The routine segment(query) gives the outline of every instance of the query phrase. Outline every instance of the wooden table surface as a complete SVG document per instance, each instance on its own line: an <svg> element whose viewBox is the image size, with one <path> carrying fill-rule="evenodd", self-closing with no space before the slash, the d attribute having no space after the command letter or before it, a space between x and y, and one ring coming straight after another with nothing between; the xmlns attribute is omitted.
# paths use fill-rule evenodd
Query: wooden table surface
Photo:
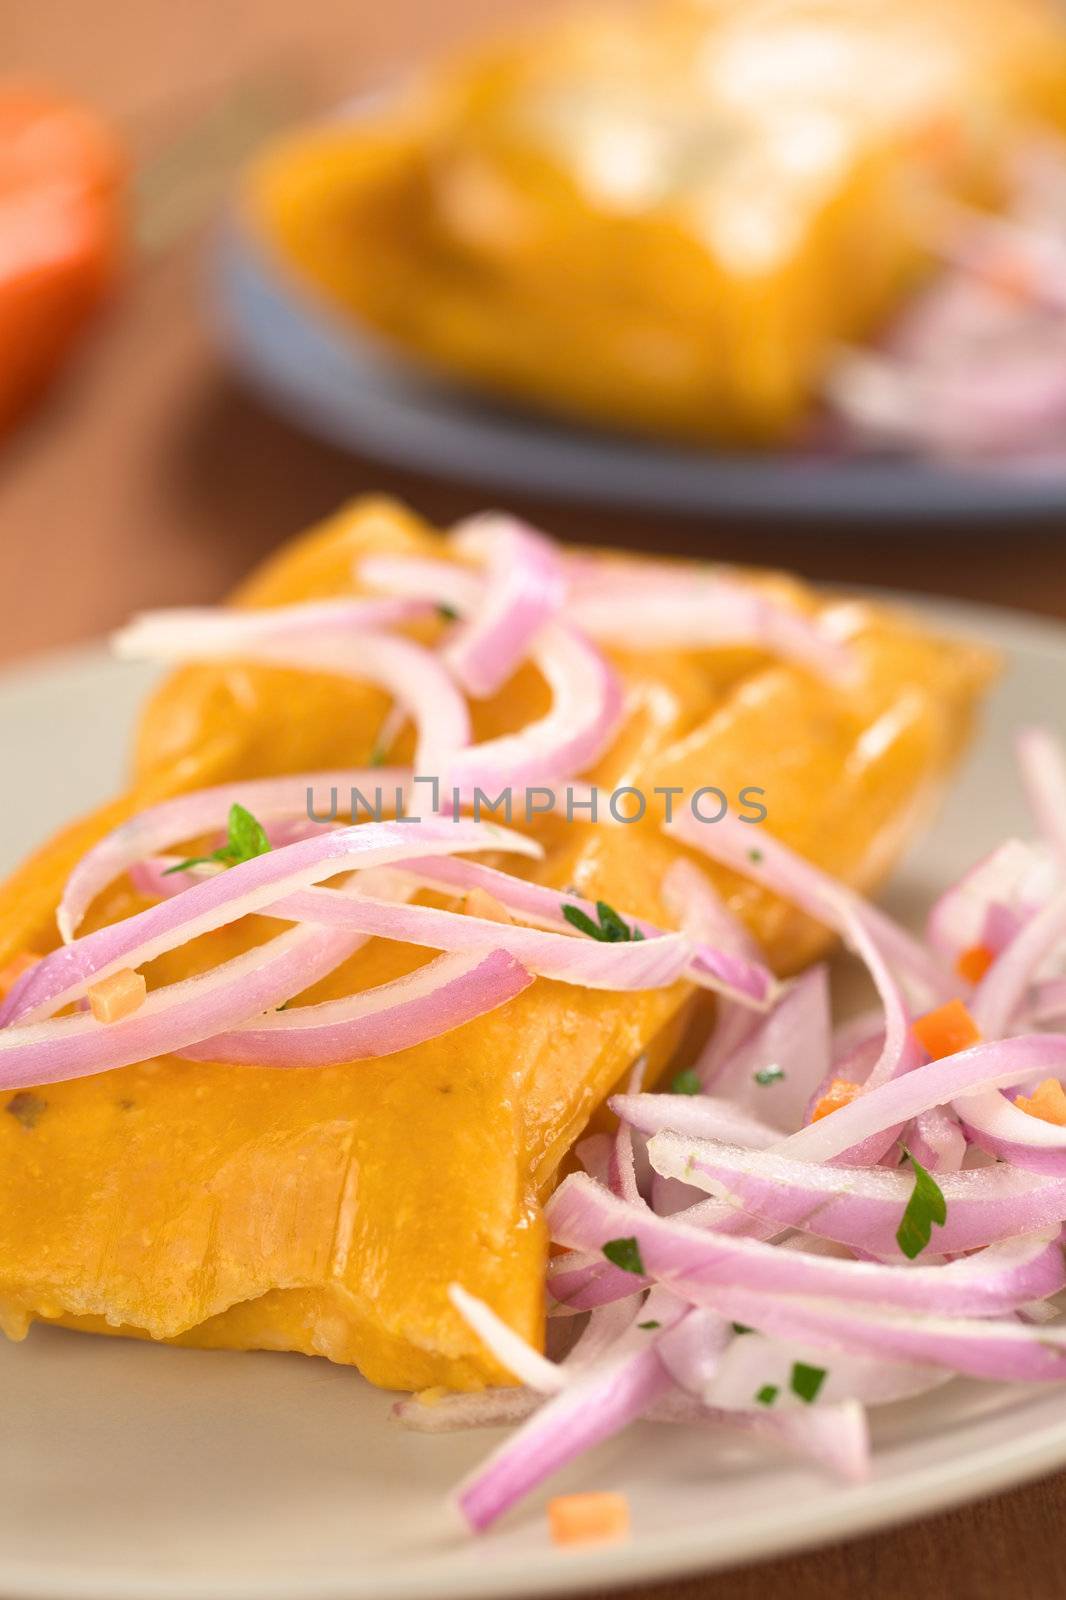
<svg viewBox="0 0 1066 1600"><path fill-rule="evenodd" d="M484 504L479 487L438 483L344 456L298 435L239 390L213 349L201 312L202 228L195 227L136 265L121 297L68 378L0 453L0 657L8 659L99 633L138 606L216 598L262 553L354 493L382 489L404 496L429 516L449 520ZM384 7L362 0L227 0L5 0L0 9L0 65L73 89L114 116L138 163L152 163L231 100L241 86L283 82L301 105L311 109L391 75L490 22L535 9L537 0L392 0ZM1058 1600L1065 1592L1065 1475L927 1522L806 1556L641 1592L647 1600L766 1600L876 1600L905 1593L931 1600ZM516 503L563 537L627 543L791 566L815 577L870 582L983 600L1066 616L1066 528L916 531L798 529L704 519L673 520Z"/></svg>

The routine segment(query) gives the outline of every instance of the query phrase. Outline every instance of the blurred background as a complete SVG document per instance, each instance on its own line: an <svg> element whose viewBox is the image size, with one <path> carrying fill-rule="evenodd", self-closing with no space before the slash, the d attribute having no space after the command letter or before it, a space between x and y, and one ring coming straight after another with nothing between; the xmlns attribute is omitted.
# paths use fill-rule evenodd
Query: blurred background
<svg viewBox="0 0 1066 1600"><path fill-rule="evenodd" d="M207 308L217 275L217 240L247 162L280 134L359 96L408 80L415 69L492 31L566 12L565 0L456 0L448 7L404 0L382 7L351 0L296 6L289 0L237 0L221 9L205 0L94 0L75 9L56 0L8 0L0 12L0 59L10 112L0 122L0 277L52 238L55 217L37 201L69 183L68 156L94 192L88 216L57 244L61 289L29 296L16 282L0 315L0 349L11 372L29 362L22 393L0 404L0 655L5 659L102 632L137 606L216 598L268 549L355 493L383 489L443 522L501 500L564 537L787 566L823 580L879 583L1066 614L1063 514L1051 502L1042 511L893 520L859 510L830 517L706 503L679 510L595 503L596 495L539 492L535 483L509 489L418 468L415 451L405 467L321 441L248 386L222 348ZM27 178L26 131L43 107L54 134L35 135L32 181ZM774 471L773 458L756 458L756 477Z"/></svg>

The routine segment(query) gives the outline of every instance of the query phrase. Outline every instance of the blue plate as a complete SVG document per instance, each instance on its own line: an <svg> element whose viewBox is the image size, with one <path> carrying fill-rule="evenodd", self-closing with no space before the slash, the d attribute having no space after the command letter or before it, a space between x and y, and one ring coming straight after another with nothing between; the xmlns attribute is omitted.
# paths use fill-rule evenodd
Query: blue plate
<svg viewBox="0 0 1066 1600"><path fill-rule="evenodd" d="M342 447L406 468L547 499L660 511L749 514L796 520L998 523L1066 514L1066 474L949 467L899 459L838 460L798 454L738 454L677 447L556 423L469 394L426 377L384 349L336 311L320 302L235 223L221 236L214 261L213 298L217 326L231 357L253 386L306 430Z"/></svg>

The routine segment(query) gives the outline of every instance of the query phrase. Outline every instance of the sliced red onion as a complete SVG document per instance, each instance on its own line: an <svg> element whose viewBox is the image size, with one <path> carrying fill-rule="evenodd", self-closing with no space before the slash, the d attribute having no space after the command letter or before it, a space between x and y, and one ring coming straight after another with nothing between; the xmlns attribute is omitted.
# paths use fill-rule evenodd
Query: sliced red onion
<svg viewBox="0 0 1066 1600"><path fill-rule="evenodd" d="M541 852L532 841L493 825L456 821L421 821L412 823L372 823L330 831L236 865L187 889L184 893L80 939L43 957L13 988L0 1007L0 1052L19 1048L10 1024L35 1022L82 996L90 983L124 967L140 967L163 952L266 907L293 892L347 870L385 866L402 859L452 851L507 850L534 857Z"/></svg>
<svg viewBox="0 0 1066 1600"><path fill-rule="evenodd" d="M808 1343L849 1354L863 1352L889 1360L940 1366L947 1370L997 1381L1061 1381L1066 1375L1066 1329L1028 1325L1013 1319L980 1319L931 1315L871 1305L766 1293L735 1287L706 1289L706 1303L722 1314L774 1337ZM899 1268L901 1275L909 1275L909 1269Z"/></svg>
<svg viewBox="0 0 1066 1600"><path fill-rule="evenodd" d="M734 1338L731 1324L715 1313L702 1308L687 1309L687 1314L659 1337L657 1344L659 1358L670 1375L680 1388L701 1398L713 1382L723 1356Z"/></svg>
<svg viewBox="0 0 1066 1600"><path fill-rule="evenodd" d="M612 1142L611 1154L608 1163L607 1186L620 1197L634 1204L644 1204L637 1168L636 1143L632 1127L626 1121L621 1121ZM646 1062L644 1057L640 1057L632 1070L627 1087L629 1094L639 1095L643 1081Z"/></svg>
<svg viewBox="0 0 1066 1600"><path fill-rule="evenodd" d="M560 611L565 597L565 581L562 563L551 542L515 518L496 513L472 519L456 528L451 540L460 555L486 562L487 571L483 594L475 611L447 642L442 653L462 686L475 698L486 698L499 691L525 659L540 628Z"/></svg>
<svg viewBox="0 0 1066 1600"><path fill-rule="evenodd" d="M967 1137L986 1153L1023 1171L1040 1174L1053 1178L1066 1178L1066 1128L1030 1114L1017 1106L998 1089L994 1088L954 1100L954 1106Z"/></svg>
<svg viewBox="0 0 1066 1600"><path fill-rule="evenodd" d="M144 614L135 626L116 636L112 645L122 658L161 661L211 661L235 659L340 676L374 684L392 696L410 717L417 730L416 772L428 775L442 773L455 753L470 742L470 721L465 701L436 654L408 639L380 632L335 632L319 629L286 630L283 607L251 613L206 608L182 612L179 625L172 625L168 612ZM276 630L268 629L267 619L278 619ZM351 602L374 606L383 602Z"/></svg>
<svg viewBox="0 0 1066 1600"><path fill-rule="evenodd" d="M634 1329L617 1342L612 1354L594 1365L538 1409L519 1431L503 1442L459 1487L455 1497L459 1510L473 1530L483 1530L551 1474L595 1444L613 1436L669 1390L672 1382L657 1354L651 1330ZM644 1309L648 1318L663 1327L685 1313L671 1297L663 1296L661 1307L651 1296Z"/></svg>
<svg viewBox="0 0 1066 1600"><path fill-rule="evenodd" d="M1042 835L1054 848L1060 861L1066 860L1066 756L1060 743L1044 728L1028 727L1018 735L1017 749L1021 774L1031 811Z"/></svg>
<svg viewBox="0 0 1066 1600"><path fill-rule="evenodd" d="M632 1094L613 1095L608 1102L611 1110L633 1128L650 1135L667 1128L700 1139L720 1140L752 1149L767 1149L779 1141L780 1132L734 1104L711 1096L656 1093Z"/></svg>
<svg viewBox="0 0 1066 1600"><path fill-rule="evenodd" d="M884 1013L882 1047L863 1085L863 1094L869 1093L903 1073L911 1070L919 1063L920 1055L910 1027L910 1017L904 997L885 959L876 937L865 922L859 909L846 897L838 896L836 902L837 914L835 921L850 946L863 961L875 985Z"/></svg>
<svg viewBox="0 0 1066 1600"><path fill-rule="evenodd" d="M881 1085L790 1136L779 1147L781 1153L803 1161L819 1162L834 1159L872 1136L892 1127L900 1127L924 1111L986 1088L1007 1087L1030 1078L1034 1073L1053 1074L1066 1069L1066 1034L1032 1034L982 1044L933 1062Z"/></svg>
<svg viewBox="0 0 1066 1600"><path fill-rule="evenodd" d="M228 869L225 860L198 860L179 871L186 858L179 855L161 855L147 858L138 862L129 869L129 880L135 891L149 899L169 899L206 877L215 876ZM289 819L280 823L267 824L264 829L271 848L276 849L316 835L323 824ZM226 834L216 833L211 836L211 850L225 844ZM376 881L383 881L389 869L381 869L380 873L367 874ZM396 898L411 898L414 890L408 889Z"/></svg>
<svg viewBox="0 0 1066 1600"><path fill-rule="evenodd" d="M608 1305L596 1309L590 1314L580 1335L563 1358L563 1364L569 1369L586 1369L592 1367L605 1355L612 1351L620 1338L631 1330L639 1315L644 1321L642 1309L645 1302L645 1296L639 1291Z"/></svg>
<svg viewBox="0 0 1066 1600"><path fill-rule="evenodd" d="M779 1002L758 1025L757 1030L728 1057L708 1081L714 1095L730 1101L773 1128L790 1132L801 1123L807 1103L830 1071L830 1010L827 968L818 964L786 987ZM732 1142L745 1143L743 1139L733 1138Z"/></svg>
<svg viewBox="0 0 1066 1600"><path fill-rule="evenodd" d="M769 651L841 684L855 681L857 662L853 652L816 617L807 616L753 584L744 584L724 571L704 575L689 568L650 567L646 561L628 571L615 564L573 558L565 566L571 592L565 615L588 636L623 650L672 649L709 649L740 645ZM363 557L356 570L361 580L396 597L436 598L462 612L476 610L481 588L470 581L472 574L425 557Z"/></svg>
<svg viewBox="0 0 1066 1600"><path fill-rule="evenodd" d="M344 814L354 788L371 803L377 787L385 798L403 790L410 778L409 768L379 769L347 769L233 783L198 791L169 800L134 815L104 837L83 856L68 879L56 917L62 939L69 944L88 909L99 893L135 866L174 845L224 827L232 804L241 804L266 826L290 818Z"/></svg>
<svg viewBox="0 0 1066 1600"><path fill-rule="evenodd" d="M705 1425L750 1437L778 1452L782 1445L846 1481L861 1482L869 1472L869 1436L862 1404L852 1400L832 1406L786 1409L778 1413L762 1410L747 1412L713 1409L676 1390L669 1390L643 1413L647 1421L687 1425ZM439 1433L481 1427L500 1427L524 1421L543 1406L543 1398L527 1389L512 1388L446 1395L428 1405L416 1399L399 1402L393 1409L394 1418L412 1431Z"/></svg>
<svg viewBox="0 0 1066 1600"><path fill-rule="evenodd" d="M854 1249L865 1249L879 1257L901 1259L895 1235L915 1185L912 1172L879 1167L855 1168L798 1161L778 1151L757 1152L741 1147L700 1141L665 1131L650 1141L649 1155L655 1170L668 1176L684 1175L685 1181L729 1201L776 1229L799 1228ZM1066 1221L1066 1179L1051 1180L1004 1166L990 1166L977 1170L940 1173L937 1180L947 1206L947 1222L937 1230L937 1247L951 1255L1047 1229Z"/></svg>
<svg viewBox="0 0 1066 1600"><path fill-rule="evenodd" d="M755 584L743 584L725 573L636 567L630 573L605 564L586 579L576 576L568 613L576 624L592 637L622 650L699 649L747 646L766 650L838 684L854 684L859 668L854 652L811 617L780 601Z"/></svg>
<svg viewBox="0 0 1066 1600"><path fill-rule="evenodd" d="M377 553L357 558L352 574L358 581L397 599L445 606L461 616L473 615L481 603L485 590L485 577L466 566L433 557Z"/></svg>
<svg viewBox="0 0 1066 1600"><path fill-rule="evenodd" d="M623 713L623 693L619 676L597 647L580 631L561 621L548 621L540 627L530 644L529 657L552 691L552 706L546 716L517 733L502 736L458 754L446 767L447 782L470 799L476 788L493 797L502 787L558 782L586 771L606 751L618 730ZM361 562L358 570L362 580L408 597L439 598L463 613L475 612L482 595L482 580L447 563L413 559L370 557Z"/></svg>
<svg viewBox="0 0 1066 1600"><path fill-rule="evenodd" d="M478 790L492 798L503 788L557 782L585 772L606 752L619 730L624 710L621 679L600 651L580 633L560 622L548 622L539 632L530 657L552 690L552 705L546 716L518 731L466 749L456 749L444 767L447 782L469 798Z"/></svg>
<svg viewBox="0 0 1066 1600"><path fill-rule="evenodd" d="M884 913L795 852L760 826L728 815L713 824L700 822L689 810L681 810L664 827L666 832L792 903L818 921L833 927L834 908L846 903L854 920L862 925L888 965L931 1000L953 998L961 992L961 985L951 974L940 971L922 944ZM837 930L847 935L850 930L840 926Z"/></svg>
<svg viewBox="0 0 1066 1600"><path fill-rule="evenodd" d="M461 892L480 887L516 916L550 930L571 928L563 909L570 905L597 921L596 904L578 895L547 888L478 863L442 859L421 861L412 867L412 875L421 886ZM692 981L736 999L737 1005L745 1014L770 1002L777 991L776 980L755 951L735 950L731 941L719 940L715 933L685 928L695 946L684 973ZM644 918L628 916L624 919L648 941L663 937L663 930Z"/></svg>
<svg viewBox="0 0 1066 1600"><path fill-rule="evenodd" d="M742 921L731 913L707 876L696 864L680 857L666 870L661 887L662 900L668 912L698 944L707 945L758 966L762 965L760 949ZM716 1009L714 1029L694 1068L705 1088L712 1082L719 1069L750 1036L759 1023L750 1006L732 1004L724 995Z"/></svg>
<svg viewBox="0 0 1066 1600"><path fill-rule="evenodd" d="M937 1107L919 1114L915 1119L907 1139L908 1152L929 1171L939 1174L959 1171L967 1150L966 1137L956 1119L943 1108Z"/></svg>
<svg viewBox="0 0 1066 1600"><path fill-rule="evenodd" d="M1066 937L1066 887L1039 910L995 960L977 987L969 1008L976 1024L985 1037L1000 1038L1007 1032L1015 1015L1019 1010L1042 962Z"/></svg>
<svg viewBox="0 0 1066 1600"><path fill-rule="evenodd" d="M1024 841L1009 838L984 857L936 901L926 923L927 940L952 964L965 950L988 942L997 951L1007 939L991 942L988 937L990 920L998 921L1008 912L1015 920L1010 932L1018 931L1023 913L1047 899L1055 887L1053 865L1046 852Z"/></svg>
<svg viewBox="0 0 1066 1600"><path fill-rule="evenodd" d="M567 1178L547 1203L546 1216L554 1241L570 1248L592 1250L615 1238L635 1238L647 1273L687 1300L721 1311L717 1296L722 1285L779 1294L829 1298L931 1312L983 1315L1014 1309L1028 1299L1045 1298L1066 1285L1066 1267L1058 1241L1059 1230L991 1247L980 1256L941 1266L900 1267L786 1251L760 1241L703 1232L676 1218L664 1219L620 1199L579 1173Z"/></svg>
<svg viewBox="0 0 1066 1600"><path fill-rule="evenodd" d="M882 1405L922 1395L950 1380L950 1374L932 1366L917 1366L860 1355L835 1352L831 1358L816 1348L751 1332L731 1339L706 1383L695 1392L705 1405L726 1410L751 1410L756 1394L767 1385L776 1391L772 1404L775 1414L789 1408L832 1407L851 1400L868 1405ZM792 1380L796 1363L824 1370L825 1376L812 1402L795 1393Z"/></svg>
<svg viewBox="0 0 1066 1600"><path fill-rule="evenodd" d="M667 986L681 978L689 961L690 948L683 934L663 934L653 939L613 943L602 942L576 933L555 933L436 908L377 900L358 892L323 890L299 893L280 899L271 906L271 915L368 934L405 943L458 952L507 951L532 973L589 988L637 990Z"/></svg>
<svg viewBox="0 0 1066 1600"><path fill-rule="evenodd" d="M25 1088L87 1076L171 1053L222 1032L282 1002L328 974L348 956L354 943L350 936L326 934L310 929L294 929L203 974L153 991L135 1013L115 1022L100 1023L88 1012L0 1030L0 1089Z"/></svg>
<svg viewBox="0 0 1066 1600"><path fill-rule="evenodd" d="M845 1401L832 1406L786 1407L779 1412L759 1406L747 1412L708 1407L694 1397L675 1389L651 1406L645 1415L648 1421L691 1425L701 1424L743 1435L769 1447L779 1459L781 1446L848 1482L861 1482L868 1476L870 1465L870 1441L865 1409L859 1401Z"/></svg>
<svg viewBox="0 0 1066 1600"><path fill-rule="evenodd" d="M393 981L344 998L255 1016L233 1028L174 1050L185 1058L288 1068L326 1066L398 1053L449 1032L506 1004L534 980L518 962L501 950L482 953L445 955Z"/></svg>
<svg viewBox="0 0 1066 1600"><path fill-rule="evenodd" d="M161 651L167 659L182 658L191 648L231 655L235 646L250 645L284 637L316 636L326 633L344 636L376 632L432 613L432 606L423 599L389 597L327 599L267 608L178 607L138 614L112 637L115 652L124 658L157 657Z"/></svg>

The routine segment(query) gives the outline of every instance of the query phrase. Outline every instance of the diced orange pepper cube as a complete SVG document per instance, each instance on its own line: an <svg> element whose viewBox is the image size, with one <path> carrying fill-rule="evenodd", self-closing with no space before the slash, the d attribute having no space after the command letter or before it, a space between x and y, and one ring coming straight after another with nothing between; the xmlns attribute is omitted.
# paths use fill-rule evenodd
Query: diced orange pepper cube
<svg viewBox="0 0 1066 1600"><path fill-rule="evenodd" d="M1014 1102L1017 1107L1030 1115L1050 1123L1066 1127L1066 1092L1058 1079L1049 1078L1043 1081L1029 1098L1019 1095Z"/></svg>
<svg viewBox="0 0 1066 1600"><path fill-rule="evenodd" d="M113 1023L133 1013L143 1004L147 992L145 978L138 972L131 969L123 969L88 987L87 993L92 1014L98 1022Z"/></svg>
<svg viewBox="0 0 1066 1600"><path fill-rule="evenodd" d="M837 1078L832 1080L826 1092L817 1103L812 1114L812 1122L817 1121L854 1100L860 1092L861 1086L847 1079Z"/></svg>
<svg viewBox="0 0 1066 1600"><path fill-rule="evenodd" d="M961 1000L955 999L917 1019L912 1025L913 1034L932 1059L941 1059L980 1043L981 1035L968 1009Z"/></svg>
<svg viewBox="0 0 1066 1600"><path fill-rule="evenodd" d="M958 975L971 984L977 984L985 975L995 959L995 952L986 945L976 944L963 951L958 957L955 964Z"/></svg>
<svg viewBox="0 0 1066 1600"><path fill-rule="evenodd" d="M589 1492L554 1498L549 1504L548 1513L551 1535L554 1543L561 1545L584 1543L617 1541L627 1537L630 1530L630 1510L626 1495L610 1492Z"/></svg>
<svg viewBox="0 0 1066 1600"><path fill-rule="evenodd" d="M19 952L0 968L0 998L4 998L10 991L21 976L37 964L40 958L29 952Z"/></svg>
<svg viewBox="0 0 1066 1600"><path fill-rule="evenodd" d="M511 924L513 919L505 906L496 898L480 887L475 887L465 895L465 910L468 915L501 923Z"/></svg>

